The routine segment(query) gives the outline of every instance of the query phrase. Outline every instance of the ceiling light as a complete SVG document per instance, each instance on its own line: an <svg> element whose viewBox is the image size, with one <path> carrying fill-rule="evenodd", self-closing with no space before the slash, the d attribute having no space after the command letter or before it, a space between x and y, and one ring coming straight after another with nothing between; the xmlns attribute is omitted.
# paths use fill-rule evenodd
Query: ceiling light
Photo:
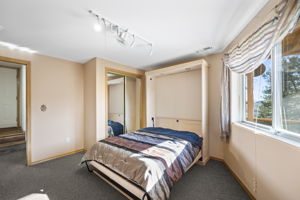
<svg viewBox="0 0 300 200"><path fill-rule="evenodd" d="M102 31L104 27L102 26L105 26L105 23L102 17L101 20L98 15L96 15L97 21L94 25L94 29L97 33L98 32Z"/></svg>
<svg viewBox="0 0 300 200"><path fill-rule="evenodd" d="M11 50L15 50L13 49L29 53L37 53L37 51L31 49L26 47L22 47L11 43L5 42L0 41L0 46L4 46L10 48Z"/></svg>
<svg viewBox="0 0 300 200"><path fill-rule="evenodd" d="M94 26L94 30L98 32L102 31L104 25L105 29L106 30L107 30L113 34L115 35L116 41L120 44L124 46L130 47L134 47L138 39L142 45L138 45L140 46L146 46L150 47L149 55L152 55L153 51L153 44L140 36L131 32L126 28L124 28L121 26L107 19L102 17L100 19L100 15L89 9L89 13L95 17L97 21L97 22Z"/></svg>
<svg viewBox="0 0 300 200"><path fill-rule="evenodd" d="M102 27L99 23L95 23L94 25L94 29L97 33L98 32L102 31Z"/></svg>
<svg viewBox="0 0 300 200"><path fill-rule="evenodd" d="M92 10L89 10L89 13L93 15L95 18L96 16L96 20L97 20L93 27L96 32L98 32L102 31L103 28L101 23L103 22L103 25L105 25L105 22L103 18L100 19L99 15L95 14Z"/></svg>

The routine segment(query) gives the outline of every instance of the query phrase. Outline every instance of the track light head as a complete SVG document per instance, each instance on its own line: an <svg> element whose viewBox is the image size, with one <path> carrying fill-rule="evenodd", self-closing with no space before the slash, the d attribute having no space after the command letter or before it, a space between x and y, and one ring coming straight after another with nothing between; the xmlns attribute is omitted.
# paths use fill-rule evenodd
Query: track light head
<svg viewBox="0 0 300 200"><path fill-rule="evenodd" d="M95 31L98 32L102 31L102 27L99 23L95 23L93 28L94 28Z"/></svg>

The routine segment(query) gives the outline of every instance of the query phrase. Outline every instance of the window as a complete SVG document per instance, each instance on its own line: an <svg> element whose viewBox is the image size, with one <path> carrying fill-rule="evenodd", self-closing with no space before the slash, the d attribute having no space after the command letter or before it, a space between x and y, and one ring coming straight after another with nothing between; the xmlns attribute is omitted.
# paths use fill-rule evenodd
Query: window
<svg viewBox="0 0 300 200"><path fill-rule="evenodd" d="M243 102L244 114L243 121L250 123L263 128L267 128L275 132L282 132L300 136L300 24L299 21L294 31L288 35L279 43L272 50L271 56L262 63L255 71L244 76L244 89Z"/></svg>
<svg viewBox="0 0 300 200"><path fill-rule="evenodd" d="M265 60L262 65L253 72L246 75L245 82L246 93L245 94L245 108L246 114L245 118L247 121L254 122L264 125L272 126L272 100L271 69L272 65L271 64L271 57L270 59Z"/></svg>
<svg viewBox="0 0 300 200"><path fill-rule="evenodd" d="M300 134L300 27L298 27L293 33L289 35L282 41L281 48L281 69L279 68L281 72L281 78L282 76L281 82L278 89L282 90L281 91L280 97L281 103L281 109L282 107L281 113L282 123L280 128L289 131Z"/></svg>

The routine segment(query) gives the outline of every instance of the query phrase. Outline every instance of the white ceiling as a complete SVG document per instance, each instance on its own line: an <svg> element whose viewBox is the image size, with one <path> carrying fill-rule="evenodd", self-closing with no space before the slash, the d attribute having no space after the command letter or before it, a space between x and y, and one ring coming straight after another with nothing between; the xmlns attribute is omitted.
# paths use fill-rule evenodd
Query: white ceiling
<svg viewBox="0 0 300 200"><path fill-rule="evenodd" d="M186 0L182 1L176 0L131 0L125 1L117 0L13 0L0 0L0 41L7 42L37 50L39 54L47 55L83 63L94 57L100 57L131 66L144 69L164 64L172 63L219 52L223 50L238 34L265 4L268 0ZM136 47L130 48L121 46L109 33L93 31L93 26L95 19L88 13L88 9L93 9L106 18L127 28L132 32L145 38L154 44L153 55L149 56L149 50L144 47ZM209 46L213 47L213 50L195 52Z"/></svg>

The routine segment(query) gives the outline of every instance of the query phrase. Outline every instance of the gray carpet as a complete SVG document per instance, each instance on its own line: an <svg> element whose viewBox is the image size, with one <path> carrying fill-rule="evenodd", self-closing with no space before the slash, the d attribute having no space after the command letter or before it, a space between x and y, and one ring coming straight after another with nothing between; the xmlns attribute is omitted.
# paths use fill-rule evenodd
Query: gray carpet
<svg viewBox="0 0 300 200"><path fill-rule="evenodd" d="M14 200L33 193L40 193L47 194L50 200L105 200L126 199L122 195L96 176L87 172L86 168L82 167L78 165L83 154L81 153L50 161L30 167L25 166L25 149L23 144L10 149L0 150L0 200ZM206 166L200 166L196 165L190 169L187 173L174 187L171 194L171 200L180 200L184 199L191 200L246 200L250 199L224 165L223 163L216 161L209 161Z"/></svg>

